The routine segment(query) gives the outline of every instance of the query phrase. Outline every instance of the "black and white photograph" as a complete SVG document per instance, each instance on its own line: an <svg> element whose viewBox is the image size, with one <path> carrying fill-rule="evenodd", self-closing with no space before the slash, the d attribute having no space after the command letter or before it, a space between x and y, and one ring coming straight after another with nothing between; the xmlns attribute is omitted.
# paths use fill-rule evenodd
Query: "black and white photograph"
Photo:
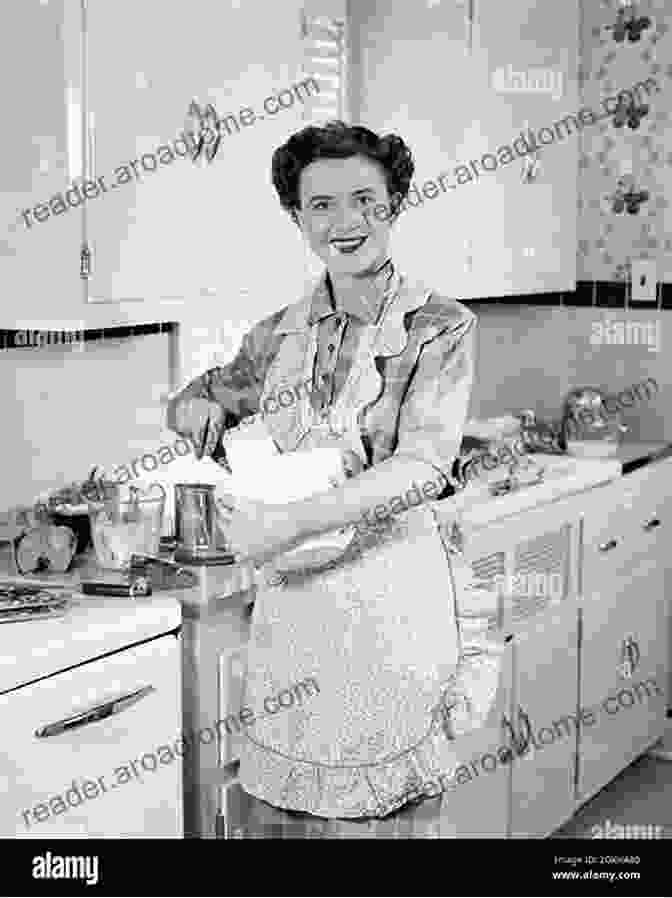
<svg viewBox="0 0 672 898"><path fill-rule="evenodd" d="M193 872L226 859L268 874L278 841L394 842L401 854L360 857L375 889L416 888L458 889L439 878L450 857L471 894L656 895L670 878L662 841L672 837L672 464L672 365L666 357L672 301L672 0L3 0L0 10L0 91L4 104L0 211L0 844L25 895L66 888L122 894L225 894L229 884ZM299 861L269 888L314 891L354 887L356 845L337 857Z"/></svg>

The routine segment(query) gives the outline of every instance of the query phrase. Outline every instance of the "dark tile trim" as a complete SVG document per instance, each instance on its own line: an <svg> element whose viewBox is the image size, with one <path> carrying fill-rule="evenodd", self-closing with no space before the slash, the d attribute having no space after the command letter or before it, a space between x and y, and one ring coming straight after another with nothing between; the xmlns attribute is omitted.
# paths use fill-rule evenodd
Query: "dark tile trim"
<svg viewBox="0 0 672 898"><path fill-rule="evenodd" d="M169 334L176 333L178 326L178 322L160 322L156 323L121 326L99 329L93 328L82 330L80 342L91 342L112 339L120 339L164 333ZM13 349L28 349L34 351L56 345L56 343L47 344L43 347L35 345L26 346L16 340L17 334L22 334L23 330L13 329L0 329L0 350ZM54 333L54 331L45 331L45 333ZM69 344L64 344L63 348L67 348Z"/></svg>
<svg viewBox="0 0 672 898"><path fill-rule="evenodd" d="M659 296L662 297L661 306L662 309L672 309L672 284L668 283L663 283L659 285Z"/></svg>
<svg viewBox="0 0 672 898"><path fill-rule="evenodd" d="M512 306L546 306L591 307L603 309L672 309L672 283L661 283L658 287L658 300L654 302L637 303L633 305L630 300L631 288L628 283L615 281L577 281L576 291L536 293L524 295L515 295L458 299L466 305L482 305L491 304Z"/></svg>
<svg viewBox="0 0 672 898"><path fill-rule="evenodd" d="M565 293L563 305L579 307L590 307L596 304L596 288L597 282L589 281L577 281L576 290L572 293Z"/></svg>

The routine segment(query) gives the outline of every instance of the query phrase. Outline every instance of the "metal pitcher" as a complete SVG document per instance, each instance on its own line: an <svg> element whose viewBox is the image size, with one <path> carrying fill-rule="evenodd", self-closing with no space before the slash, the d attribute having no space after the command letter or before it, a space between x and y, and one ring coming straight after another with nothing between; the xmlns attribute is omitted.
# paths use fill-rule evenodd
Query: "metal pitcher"
<svg viewBox="0 0 672 898"><path fill-rule="evenodd" d="M215 486L211 484L184 484L175 484L175 536L179 547L195 554L211 554L216 551L217 525Z"/></svg>

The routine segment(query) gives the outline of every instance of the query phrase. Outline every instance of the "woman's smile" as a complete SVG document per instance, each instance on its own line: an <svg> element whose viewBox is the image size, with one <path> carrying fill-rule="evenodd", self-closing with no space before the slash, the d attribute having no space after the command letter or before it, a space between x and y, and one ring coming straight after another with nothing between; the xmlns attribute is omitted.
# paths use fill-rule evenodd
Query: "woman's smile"
<svg viewBox="0 0 672 898"><path fill-rule="evenodd" d="M330 245L332 253L336 253L338 252L350 255L356 252L362 248L368 239L368 236L359 236L361 237L338 238L334 238L330 241Z"/></svg>

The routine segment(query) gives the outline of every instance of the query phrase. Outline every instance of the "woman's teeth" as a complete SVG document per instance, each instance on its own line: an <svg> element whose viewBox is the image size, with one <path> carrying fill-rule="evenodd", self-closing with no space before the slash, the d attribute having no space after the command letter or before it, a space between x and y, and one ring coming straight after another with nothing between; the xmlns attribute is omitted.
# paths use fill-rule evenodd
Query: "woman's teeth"
<svg viewBox="0 0 672 898"><path fill-rule="evenodd" d="M332 254L337 251L342 253L351 254L357 251L365 242L367 238L365 237L359 237L361 238L345 239L335 239L330 242L330 246Z"/></svg>

